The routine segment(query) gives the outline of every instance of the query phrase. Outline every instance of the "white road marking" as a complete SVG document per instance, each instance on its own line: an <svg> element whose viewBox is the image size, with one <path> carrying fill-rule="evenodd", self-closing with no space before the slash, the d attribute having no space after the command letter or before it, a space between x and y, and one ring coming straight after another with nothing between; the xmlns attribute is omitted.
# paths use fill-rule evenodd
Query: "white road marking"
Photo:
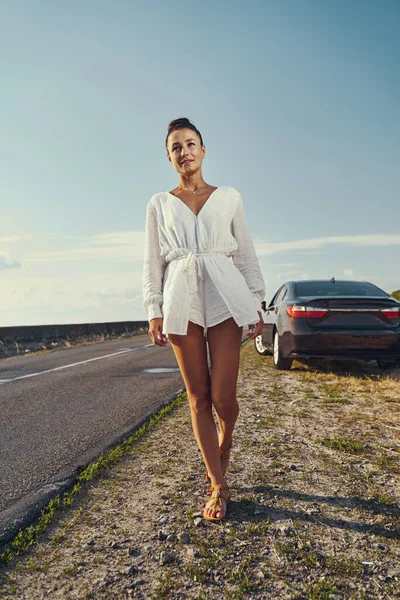
<svg viewBox="0 0 400 600"><path fill-rule="evenodd" d="M76 366L111 357L116 356L137 350L141 348L134 348L132 349L125 349L121 351L107 355L86 360L50 369L39 372L16 377L9 379L4 379L0 380L0 384L8 382L20 380L22 379L36 376L51 372L60 370Z"/></svg>
<svg viewBox="0 0 400 600"><path fill-rule="evenodd" d="M179 372L179 368L146 368L148 369L143 369L143 372L148 373L162 373Z"/></svg>
<svg viewBox="0 0 400 600"><path fill-rule="evenodd" d="M135 350L139 348L132 348L134 349L130 348L120 348L119 351L126 350Z"/></svg>

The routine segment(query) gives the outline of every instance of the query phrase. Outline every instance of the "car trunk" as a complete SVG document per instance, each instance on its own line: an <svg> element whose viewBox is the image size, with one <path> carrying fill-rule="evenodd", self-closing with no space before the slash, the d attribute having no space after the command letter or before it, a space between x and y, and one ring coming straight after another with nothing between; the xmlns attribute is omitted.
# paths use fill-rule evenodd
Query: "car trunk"
<svg viewBox="0 0 400 600"><path fill-rule="evenodd" d="M344 332L358 332L362 335L368 332L372 333L380 331L389 333L399 327L400 323L400 318L389 318L381 313L382 309L392 308L399 305L387 298L367 298L362 296L356 297L355 296L349 297L342 296L326 297L314 298L310 300L303 299L306 306L317 308L328 309L328 312L321 318L311 318L307 317L307 322L309 326L320 331L332 329Z"/></svg>

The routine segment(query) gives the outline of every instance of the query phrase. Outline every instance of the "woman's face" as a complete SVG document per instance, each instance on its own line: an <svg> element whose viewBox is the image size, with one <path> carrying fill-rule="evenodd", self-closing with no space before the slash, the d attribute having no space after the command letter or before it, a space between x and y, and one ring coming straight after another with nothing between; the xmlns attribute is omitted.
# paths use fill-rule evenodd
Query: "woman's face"
<svg viewBox="0 0 400 600"><path fill-rule="evenodd" d="M181 175L187 176L199 170L201 167L205 154L205 146L201 146L200 138L195 132L189 129L181 129L172 132L168 137L167 154L169 160L177 173Z"/></svg>

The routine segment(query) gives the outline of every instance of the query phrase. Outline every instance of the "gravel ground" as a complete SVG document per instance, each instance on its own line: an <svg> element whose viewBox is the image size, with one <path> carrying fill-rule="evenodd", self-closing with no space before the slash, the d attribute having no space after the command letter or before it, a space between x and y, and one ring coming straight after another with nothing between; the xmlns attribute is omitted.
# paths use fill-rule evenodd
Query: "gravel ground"
<svg viewBox="0 0 400 600"><path fill-rule="evenodd" d="M188 407L185 402L133 447L120 463L89 483L70 509L62 511L37 544L0 572L0 598L37 599L127 599L132 598L253 599L381 599L400 598L400 374L398 369L382 376L372 368L354 366L351 376L337 368L334 372L320 371L296 363L290 372L275 372L271 358L258 356L250 342L243 347L238 392L241 411L234 439L229 477L232 495L226 520L222 524L206 523L201 517L206 498L205 471L191 431Z"/></svg>

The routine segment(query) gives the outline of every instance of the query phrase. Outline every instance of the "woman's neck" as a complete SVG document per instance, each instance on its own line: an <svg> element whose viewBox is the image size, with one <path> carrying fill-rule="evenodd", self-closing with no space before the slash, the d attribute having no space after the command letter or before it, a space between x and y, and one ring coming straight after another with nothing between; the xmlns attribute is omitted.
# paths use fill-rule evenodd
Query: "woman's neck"
<svg viewBox="0 0 400 600"><path fill-rule="evenodd" d="M192 176L185 177L181 176L180 179L179 187L182 189L186 189L195 190L199 188L204 187L207 185L202 176L202 175L195 174Z"/></svg>

